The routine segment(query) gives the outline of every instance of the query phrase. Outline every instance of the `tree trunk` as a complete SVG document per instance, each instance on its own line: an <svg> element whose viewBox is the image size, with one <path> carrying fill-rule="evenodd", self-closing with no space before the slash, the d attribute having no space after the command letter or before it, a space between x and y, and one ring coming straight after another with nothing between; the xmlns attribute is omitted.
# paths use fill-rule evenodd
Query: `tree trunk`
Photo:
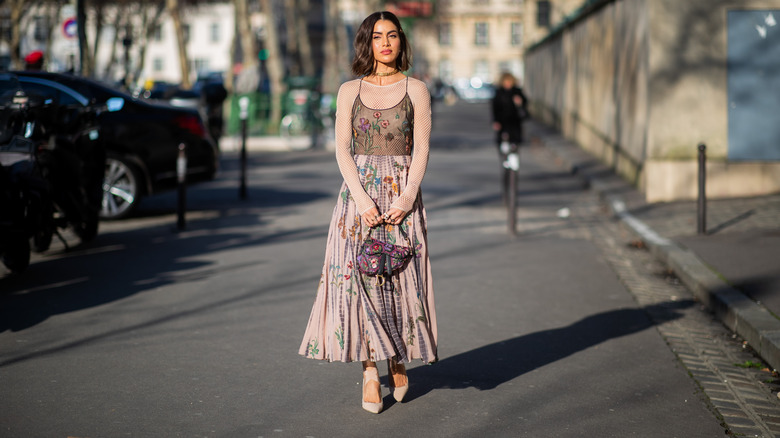
<svg viewBox="0 0 780 438"><path fill-rule="evenodd" d="M300 14L306 9L298 10L296 0L284 0L285 30L286 54L289 62L290 76L300 76L301 72L301 59L298 44L297 34L299 30L297 27L298 21L295 16Z"/></svg>
<svg viewBox="0 0 780 438"><path fill-rule="evenodd" d="M10 10L11 38L9 43L10 47L11 64L11 68L16 70L23 69L24 67L21 54L21 33L20 24L24 11L24 0L12 0L9 2Z"/></svg>
<svg viewBox="0 0 780 438"><path fill-rule="evenodd" d="M308 12L310 5L309 0L298 0L299 9L300 13L296 14L296 33L298 40L297 45L299 53L299 57L301 64L301 71L304 76L313 77L315 74L315 69L308 29Z"/></svg>
<svg viewBox="0 0 780 438"><path fill-rule="evenodd" d="M240 40L242 68L234 85L235 92L240 94L256 92L260 79L258 54L254 34L251 29L249 8L248 7L248 0L234 0L235 10L235 20L237 28L237 36Z"/></svg>
<svg viewBox="0 0 780 438"><path fill-rule="evenodd" d="M322 83L322 92L326 94L336 94L340 85L341 79L339 61L339 51L337 45L337 28L342 26L338 11L338 4L337 0L325 0L326 5L325 24L325 33L323 50L325 62Z"/></svg>
<svg viewBox="0 0 780 438"><path fill-rule="evenodd" d="M271 109L269 119L269 132L276 133L278 130L282 115L282 98L285 92L284 75L284 69L281 60L277 29L272 8L272 0L260 0L262 11L266 17L266 36L265 47L268 51L268 56L266 65L270 83Z"/></svg>
<svg viewBox="0 0 780 438"><path fill-rule="evenodd" d="M235 93L234 67L237 62L236 56L238 33L237 23L234 23L234 34L229 51L230 49L230 60L228 70L225 74L224 81L224 85L229 95Z"/></svg>
<svg viewBox="0 0 780 438"><path fill-rule="evenodd" d="M91 59L88 41L86 35L87 20L86 13L85 0L76 0L77 29L79 52L79 71L81 76L88 77L92 76Z"/></svg>
<svg viewBox="0 0 780 438"><path fill-rule="evenodd" d="M178 51L181 74L181 87L188 90L191 86L189 66L188 61L184 31L181 22L179 2L178 0L167 0L167 9L173 24L178 46Z"/></svg>
<svg viewBox="0 0 780 438"><path fill-rule="evenodd" d="M97 71L97 64L100 37L103 30L104 18L105 13L104 2L98 1L94 3L95 33L91 51L92 67L93 72Z"/></svg>
<svg viewBox="0 0 780 438"><path fill-rule="evenodd" d="M112 76L113 71L115 64L117 61L117 47L121 44L121 40L119 37L119 30L121 26L123 18L127 19L125 14L126 10L123 5L117 5L112 25L114 30L113 43L112 42L108 61L103 71L103 77L106 78Z"/></svg>
<svg viewBox="0 0 780 438"><path fill-rule="evenodd" d="M50 28L46 39L45 52L51 59L53 39L55 32L59 32L60 26L60 15L62 6L61 2L53 2L50 6L48 13L48 17Z"/></svg>
<svg viewBox="0 0 780 438"><path fill-rule="evenodd" d="M340 1L335 4L334 13L337 25L335 26L336 36L336 41L338 77L339 84L347 75L347 71L351 69L351 63L349 57L349 48L351 44L348 38L346 26L342 20L339 8Z"/></svg>

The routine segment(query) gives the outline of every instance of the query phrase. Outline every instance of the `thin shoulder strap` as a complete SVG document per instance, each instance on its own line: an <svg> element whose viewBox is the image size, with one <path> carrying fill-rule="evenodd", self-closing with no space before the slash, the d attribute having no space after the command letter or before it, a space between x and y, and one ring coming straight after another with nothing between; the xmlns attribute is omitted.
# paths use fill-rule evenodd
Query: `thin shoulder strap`
<svg viewBox="0 0 780 438"><path fill-rule="evenodd" d="M408 82L409 78L407 75L406 82L406 93L408 93Z"/></svg>

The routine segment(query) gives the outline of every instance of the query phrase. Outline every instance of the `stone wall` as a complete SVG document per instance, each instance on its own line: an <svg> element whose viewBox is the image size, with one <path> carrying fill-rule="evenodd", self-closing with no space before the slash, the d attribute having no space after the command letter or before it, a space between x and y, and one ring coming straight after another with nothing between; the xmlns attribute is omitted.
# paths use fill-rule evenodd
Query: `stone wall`
<svg viewBox="0 0 780 438"><path fill-rule="evenodd" d="M708 146L708 197L752 196L780 191L780 162L729 162L727 158L728 140L727 63L727 10L734 8L780 9L780 0L745 1L709 0L619 0L600 3L526 52L526 91L532 101L533 114L551 124L640 188L649 202L691 199L696 196L697 146L702 141Z"/></svg>

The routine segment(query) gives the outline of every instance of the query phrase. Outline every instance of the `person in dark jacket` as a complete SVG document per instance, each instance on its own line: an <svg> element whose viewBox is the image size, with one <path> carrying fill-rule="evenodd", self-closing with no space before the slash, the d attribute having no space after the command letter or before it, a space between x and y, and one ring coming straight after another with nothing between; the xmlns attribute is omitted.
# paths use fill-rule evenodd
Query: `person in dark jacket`
<svg viewBox="0 0 780 438"><path fill-rule="evenodd" d="M516 79L511 73L505 72L500 77L499 86L496 90L495 95L492 101L493 128L496 132L497 146L500 146L504 137L511 144L519 145L523 140L523 132L522 123L523 119L527 117L527 103L526 98L521 88L516 85Z"/></svg>

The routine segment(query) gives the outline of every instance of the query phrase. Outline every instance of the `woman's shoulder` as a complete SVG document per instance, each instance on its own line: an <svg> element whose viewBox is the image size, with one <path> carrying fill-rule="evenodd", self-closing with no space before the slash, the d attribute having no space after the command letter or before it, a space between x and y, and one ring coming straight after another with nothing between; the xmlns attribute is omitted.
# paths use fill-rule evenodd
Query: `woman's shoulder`
<svg viewBox="0 0 780 438"><path fill-rule="evenodd" d="M408 77L408 89L411 91L429 93L428 87L425 82L416 78L412 77Z"/></svg>
<svg viewBox="0 0 780 438"><path fill-rule="evenodd" d="M346 105L348 101L353 101L357 96L359 91L360 79L355 79L343 83L339 88L337 96L337 103L344 105Z"/></svg>
<svg viewBox="0 0 780 438"><path fill-rule="evenodd" d="M426 99L430 100L430 93L426 84L422 81L418 79L412 77L408 77L408 93L414 103L421 99Z"/></svg>
<svg viewBox="0 0 780 438"><path fill-rule="evenodd" d="M339 89L339 93L344 92L354 92L356 93L359 88L361 80L361 78L356 78L358 79L353 79L342 83Z"/></svg>

